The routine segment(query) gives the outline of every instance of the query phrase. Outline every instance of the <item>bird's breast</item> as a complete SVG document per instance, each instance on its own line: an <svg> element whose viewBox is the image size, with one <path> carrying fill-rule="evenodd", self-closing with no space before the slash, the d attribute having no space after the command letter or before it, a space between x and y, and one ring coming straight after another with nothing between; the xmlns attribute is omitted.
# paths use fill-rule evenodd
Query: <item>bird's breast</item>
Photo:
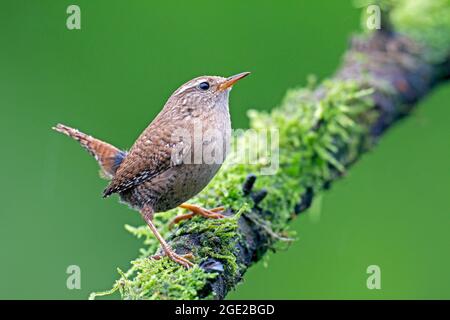
<svg viewBox="0 0 450 320"><path fill-rule="evenodd" d="M226 112L217 112L201 119L197 122L193 121L187 126L185 132L190 132L191 138L190 143L185 141L187 137L183 137L182 149L187 151L176 164L171 167L160 174L136 187L131 198L125 202L150 203L156 212L166 211L173 208L190 199L203 190L216 174L225 160L230 147L231 133L231 128L230 117L227 109ZM190 144L189 148L184 147Z"/></svg>

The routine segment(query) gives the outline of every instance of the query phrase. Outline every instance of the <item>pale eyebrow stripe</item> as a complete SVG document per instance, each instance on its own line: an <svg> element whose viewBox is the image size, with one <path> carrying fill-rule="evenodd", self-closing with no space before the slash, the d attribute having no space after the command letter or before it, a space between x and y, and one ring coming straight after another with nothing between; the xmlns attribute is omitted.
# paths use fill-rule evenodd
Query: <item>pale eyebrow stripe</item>
<svg viewBox="0 0 450 320"><path fill-rule="evenodd" d="M186 84L182 86L178 89L178 93L181 93L185 91L190 88L194 87L201 83L201 82L208 81L208 79L204 78L203 79L199 79L194 83L192 83Z"/></svg>

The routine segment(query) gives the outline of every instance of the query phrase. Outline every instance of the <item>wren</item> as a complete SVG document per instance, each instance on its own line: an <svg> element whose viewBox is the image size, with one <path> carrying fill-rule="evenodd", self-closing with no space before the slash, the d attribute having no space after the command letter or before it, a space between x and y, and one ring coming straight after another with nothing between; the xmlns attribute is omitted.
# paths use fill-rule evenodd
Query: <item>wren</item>
<svg viewBox="0 0 450 320"><path fill-rule="evenodd" d="M193 266L191 254L183 255L177 254L168 244L160 234L152 221L155 213L166 211L178 207L186 209L191 212L178 216L173 220L174 224L198 214L206 218L218 219L223 218L223 207L207 209L186 202L201 191L217 173L223 161L206 161L197 154L198 141L186 140L186 134L192 139L200 129L201 138L200 146L205 146L219 154L225 159L231 137L231 125L229 111L229 93L235 83L250 74L245 72L227 78L216 76L202 76L191 80L184 84L172 94L158 115L142 133L128 152L67 126L59 124L53 129L78 141L99 163L103 175L111 181L103 193L103 198L117 193L122 201L139 212L161 245L163 254L175 262L187 267ZM159 259L162 255L156 255L152 258ZM206 134L212 130L217 134Z"/></svg>

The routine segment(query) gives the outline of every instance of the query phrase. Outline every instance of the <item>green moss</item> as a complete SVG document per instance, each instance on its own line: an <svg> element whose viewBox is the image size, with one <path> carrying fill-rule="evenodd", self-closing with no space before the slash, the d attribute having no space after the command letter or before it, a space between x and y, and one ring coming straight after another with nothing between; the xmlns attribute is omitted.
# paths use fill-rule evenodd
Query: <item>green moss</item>
<svg viewBox="0 0 450 320"><path fill-rule="evenodd" d="M119 291L123 299L134 300L148 299L151 300L164 300L168 299L191 300L198 299L198 293L205 285L207 280L215 277L217 275L210 273L206 273L198 266L188 269L180 268L166 259L157 260L153 260L143 257L132 262L132 268L134 276L130 279L130 275L124 273L119 270L121 277L116 283L112 289L108 291L91 294L90 299L94 299L100 296L110 295Z"/></svg>
<svg viewBox="0 0 450 320"><path fill-rule="evenodd" d="M163 235L171 242L174 247L183 246L183 234L197 234L201 245L197 250L192 251L195 258L196 267L188 269L180 266L165 258L158 260L149 259L157 250L159 246L158 242L146 226L134 227L126 226L127 230L139 238L144 238L145 248L141 249L141 256L132 263L132 267L125 273L119 270L121 277L115 284L112 290L90 294L91 299L101 296L110 295L118 291L123 299L172 299L191 300L199 298L198 293L205 285L207 281L214 278L217 274L204 272L198 265L209 256L222 260L225 267L225 271L231 274L237 273L238 267L234 253L234 250L237 239L237 222L243 212L249 208L243 207L233 216L219 220L211 219L207 220L197 217L183 223L171 234L167 228L169 219L175 215L177 210L157 215L155 223Z"/></svg>
<svg viewBox="0 0 450 320"><path fill-rule="evenodd" d="M280 107L275 109L270 113L249 112L251 130L245 132L234 141L234 150L213 181L195 198L190 201L208 208L222 205L238 213L233 216L222 220L206 220L199 217L183 222L171 233L167 226L169 220L180 212L180 208L156 215L155 223L164 237L168 239L175 248L186 246L184 235L195 234L201 246L191 246L197 265L209 257L215 258L221 261L225 267L226 279L230 286L239 278L244 268L236 263L236 243L241 240L238 231L238 221L241 214L248 214L253 204L249 197L244 197L241 190L242 184L249 173L259 173L267 164L267 160L273 154L279 154L279 169L272 175L259 175L255 187L268 189L268 195L260 205L264 208L271 211L273 215L264 220L260 217L251 218L266 230L273 246L280 237L276 234L289 235L287 224L292 215L293 208L308 187L318 191L322 189L325 182L332 179L336 172L344 172L347 164L352 162L359 154L358 150L367 138L367 124L361 115L366 114L372 105L370 97L372 90L363 90L352 82L326 81L322 85L327 93L320 101L314 95L314 89L298 89L289 91ZM158 244L146 226L136 228L127 226L128 231L144 241L145 246L141 251L141 257L132 262L132 266L116 283L113 290L97 294L91 297L109 294L118 290L124 299L198 299L202 288L217 274L207 273L198 267L186 269L164 258L155 262L147 258L158 250ZM279 133L279 146L274 146L267 155L265 148L258 148L257 139L261 139L268 129ZM251 164L234 162L236 156L254 151L258 156L256 162ZM345 150L345 154L339 154L339 150Z"/></svg>
<svg viewBox="0 0 450 320"><path fill-rule="evenodd" d="M261 205L275 213L272 219L272 225L275 231L283 230L292 213L293 207L308 187L316 191L320 191L326 181L330 181L337 172L345 172L345 166L353 161L359 153L359 149L366 135L367 123L361 122L359 116L367 111L373 105L368 97L372 90L361 90L355 83L334 81L327 81L322 84L328 95L317 101L312 91L303 89L289 91L281 106L269 114L251 113L251 127L260 129L267 128L274 128L280 130L280 168L275 175L260 177L257 181L257 187L271 186L268 195ZM339 150L346 145L346 155L338 157Z"/></svg>

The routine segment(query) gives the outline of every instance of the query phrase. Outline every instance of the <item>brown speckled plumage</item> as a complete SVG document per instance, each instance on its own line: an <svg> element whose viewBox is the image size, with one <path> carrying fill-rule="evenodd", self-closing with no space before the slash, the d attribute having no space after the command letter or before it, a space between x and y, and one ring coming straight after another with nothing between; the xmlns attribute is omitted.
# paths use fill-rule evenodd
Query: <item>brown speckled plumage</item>
<svg viewBox="0 0 450 320"><path fill-rule="evenodd" d="M232 77L202 76L189 81L176 90L168 100L163 109L138 138L128 153L120 150L111 145L86 135L75 129L62 125L57 125L54 129L78 140L98 161L105 175L112 180L104 192L104 198L118 192L121 200L139 211L159 240L166 255L173 260L186 266L191 266L190 262L172 251L158 233L151 220L154 213L168 210L181 205L201 191L214 176L220 167L227 153L231 134L231 126L228 105L229 92L233 84L249 73L243 73ZM191 205L184 204L185 207L206 217L221 218L218 213ZM203 161L202 155L198 158L199 147L214 151L218 155L213 162Z"/></svg>

